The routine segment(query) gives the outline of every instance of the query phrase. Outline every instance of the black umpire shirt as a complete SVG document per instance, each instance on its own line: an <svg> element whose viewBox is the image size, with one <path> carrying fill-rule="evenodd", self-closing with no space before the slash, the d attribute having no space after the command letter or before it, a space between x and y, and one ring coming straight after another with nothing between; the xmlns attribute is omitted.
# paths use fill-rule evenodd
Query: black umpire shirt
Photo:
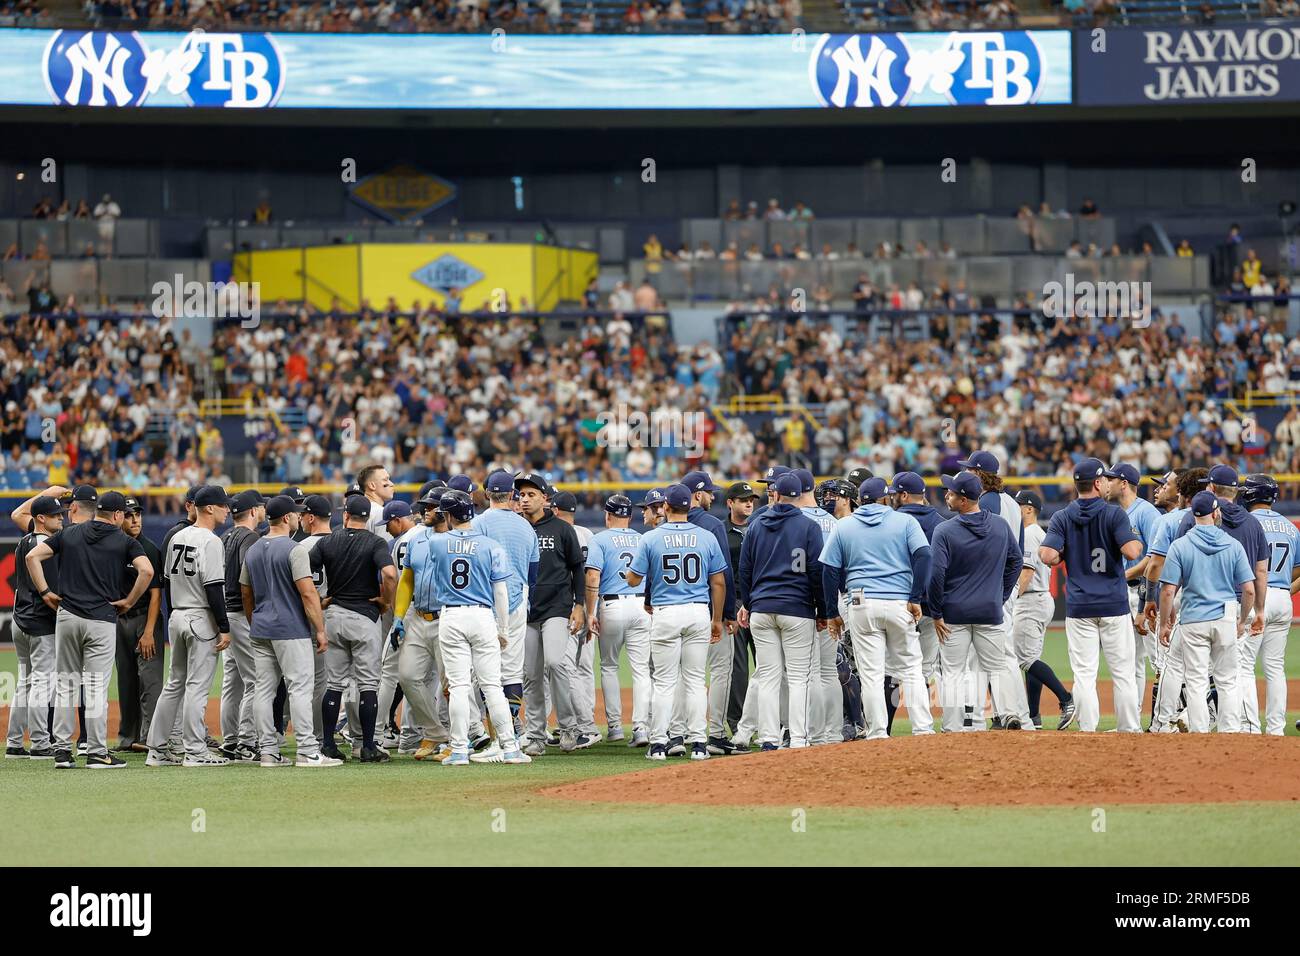
<svg viewBox="0 0 1300 956"><path fill-rule="evenodd" d="M15 591L13 618L18 627L27 634L35 636L52 635L55 630L55 614L35 592L26 564L26 556L41 541L46 539L47 535L39 535L33 531L25 535L20 541L16 550ZM61 593L59 587L59 557L55 555L47 559L42 565L48 588L56 594Z"/></svg>
<svg viewBox="0 0 1300 956"><path fill-rule="evenodd" d="M141 543L110 523L92 520L65 529L47 539L47 543L59 558L61 608L84 619L116 623L118 615L111 602L126 596L137 578L135 570L129 567L135 558L146 555Z"/></svg>
<svg viewBox="0 0 1300 956"><path fill-rule="evenodd" d="M544 509L543 518L532 526L538 538L540 557L536 586L530 589L528 623L534 623L555 617L569 617L574 605L585 602L585 564L582 548L574 528L549 509Z"/></svg>
<svg viewBox="0 0 1300 956"><path fill-rule="evenodd" d="M135 540L141 545L153 568L153 575L149 587L127 614L134 615L147 612L150 598L150 591L154 589L161 589L164 578L162 571L162 558L160 550L142 532ZM120 597L125 597L134 586L138 577L138 572L132 567L128 566L127 575L128 585Z"/></svg>
<svg viewBox="0 0 1300 956"><path fill-rule="evenodd" d="M310 552L310 565L313 572L324 569L328 582L331 604L343 607L377 621L380 616L379 606L371 600L380 595L380 579L383 568L394 565L387 543L377 535L365 529L344 527L323 536Z"/></svg>
<svg viewBox="0 0 1300 956"><path fill-rule="evenodd" d="M222 542L225 571L225 604L227 611L243 613L242 594L240 584L240 578L248 549L259 539L258 531L242 526L232 526L222 537Z"/></svg>
<svg viewBox="0 0 1300 956"><path fill-rule="evenodd" d="M738 569L740 552L748 525L734 525L729 516L724 522L730 554L730 561L732 569Z"/></svg>

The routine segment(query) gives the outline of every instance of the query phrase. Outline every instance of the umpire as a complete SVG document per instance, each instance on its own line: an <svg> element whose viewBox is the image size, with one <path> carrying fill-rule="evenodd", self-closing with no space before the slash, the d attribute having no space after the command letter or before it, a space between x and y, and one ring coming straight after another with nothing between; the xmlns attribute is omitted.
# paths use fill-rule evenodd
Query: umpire
<svg viewBox="0 0 1300 956"><path fill-rule="evenodd" d="M757 502L757 493L749 482L739 481L729 486L725 494L729 517L724 522L727 536L729 563L733 569L738 569L741 547ZM733 639L734 646L729 700L727 704L726 723L734 730L738 725L742 715L749 682L749 660L753 650L752 635L749 628L738 626Z"/></svg>
<svg viewBox="0 0 1300 956"><path fill-rule="evenodd" d="M25 559L34 589L50 609L57 609L55 633L57 685L54 733L55 768L68 769L76 767L72 746L77 704L83 680L88 682L85 727L88 769L124 767L126 762L107 752L107 694L114 658L118 615L135 606L148 589L154 570L140 543L121 531L127 502L119 492L109 492L97 498L95 519L64 529L34 547ZM53 593L45 578L43 561L58 554L60 594ZM129 590L126 586L128 567L134 568L137 578Z"/></svg>
<svg viewBox="0 0 1300 956"><path fill-rule="evenodd" d="M162 559L160 551L142 532L142 504L138 498L127 495L123 531L142 545L154 572L145 596L117 620L116 658L120 715L118 751L146 751L151 719L163 688L164 679L162 603Z"/></svg>

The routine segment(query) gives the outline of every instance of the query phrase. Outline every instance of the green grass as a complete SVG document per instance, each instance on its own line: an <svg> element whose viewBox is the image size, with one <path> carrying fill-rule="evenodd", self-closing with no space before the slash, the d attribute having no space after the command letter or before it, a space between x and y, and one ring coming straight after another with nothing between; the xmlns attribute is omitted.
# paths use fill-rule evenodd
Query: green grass
<svg viewBox="0 0 1300 956"><path fill-rule="evenodd" d="M0 858L41 865L477 864L481 865L632 864L655 865L734 864L998 865L1069 864L1095 866L1223 864L1290 865L1300 864L1300 803L1105 807L1105 832L1095 832L1094 808L901 808L874 810L806 807L803 832L795 832L795 808L617 805L576 803L538 795L538 788L656 767L620 743L602 745L567 757L554 753L526 767L486 766L454 769L397 758L390 764L314 771L236 766L208 771L144 768L142 755L128 755L129 768L119 772L54 771L50 763L0 762L0 807L40 807L41 825L0 828ZM1045 656L1059 675L1069 678L1062 630L1048 635ZM1288 645L1288 675L1300 676L1300 639ZM0 651L0 670L14 670L13 651ZM1288 715L1288 735L1297 715Z"/></svg>

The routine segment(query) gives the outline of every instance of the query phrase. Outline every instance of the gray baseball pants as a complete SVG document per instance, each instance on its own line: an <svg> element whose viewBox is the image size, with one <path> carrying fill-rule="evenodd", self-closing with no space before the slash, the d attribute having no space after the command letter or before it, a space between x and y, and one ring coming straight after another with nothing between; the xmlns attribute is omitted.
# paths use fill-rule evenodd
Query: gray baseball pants
<svg viewBox="0 0 1300 956"><path fill-rule="evenodd" d="M168 679L159 700L147 742L151 750L163 750L180 711L184 749L187 756L200 756L207 752L206 707L218 657L216 646L217 631L211 612L205 609L179 609L172 611L169 621L171 660Z"/></svg>
<svg viewBox="0 0 1300 956"><path fill-rule="evenodd" d="M32 635L24 632L14 621L11 626L18 660L17 684L9 718L7 747L24 747L24 731L29 732L32 749L46 749L52 745L47 720L48 712L54 687L56 666L54 634Z"/></svg>
<svg viewBox="0 0 1300 956"><path fill-rule="evenodd" d="M315 665L313 658L324 656L315 654L315 642L310 639L270 640L249 638L248 646L257 677L252 688L246 688L245 696L251 698L257 737L257 749L265 753L279 753L273 715L274 700L282 675L286 684L290 717L292 721L298 756L312 756L320 752L320 745L313 721L313 702Z"/></svg>
<svg viewBox="0 0 1300 956"><path fill-rule="evenodd" d="M256 665L250 642L248 619L241 612L231 612L229 616L231 642L224 655L220 716L223 745L238 743L256 749L258 736L254 726L253 711L253 692L257 678Z"/></svg>
<svg viewBox="0 0 1300 956"><path fill-rule="evenodd" d="M54 750L59 751L73 751L72 741L77 728L77 710L83 688L85 692L85 739L88 755L107 755L107 693L115 656L116 623L83 618L61 608L56 615L55 646L56 673L55 687Z"/></svg>

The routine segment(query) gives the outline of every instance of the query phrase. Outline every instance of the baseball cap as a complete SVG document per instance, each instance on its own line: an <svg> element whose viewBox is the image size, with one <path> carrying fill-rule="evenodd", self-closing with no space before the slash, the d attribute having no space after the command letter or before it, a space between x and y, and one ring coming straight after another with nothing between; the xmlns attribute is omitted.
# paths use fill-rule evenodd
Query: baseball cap
<svg viewBox="0 0 1300 956"><path fill-rule="evenodd" d="M458 490L470 494L477 490L477 486L468 475L458 474L447 480L447 487L452 490Z"/></svg>
<svg viewBox="0 0 1300 956"><path fill-rule="evenodd" d="M67 509L58 498L42 495L33 502L30 509L30 513L33 517L40 516L49 516L66 513Z"/></svg>
<svg viewBox="0 0 1300 956"><path fill-rule="evenodd" d="M743 481L732 483L727 489L726 494L726 500L730 501L735 500L744 500L759 497L750 483Z"/></svg>
<svg viewBox="0 0 1300 956"><path fill-rule="evenodd" d="M98 492L92 485L84 484L76 487L72 495L72 501L95 503L98 498ZM192 501L192 495L187 494L187 500Z"/></svg>
<svg viewBox="0 0 1300 956"><path fill-rule="evenodd" d="M787 498L795 498L803 494L802 483L797 475L792 472L787 472L776 479L769 487L780 497Z"/></svg>
<svg viewBox="0 0 1300 956"><path fill-rule="evenodd" d="M138 497L132 496L125 496L125 506L124 511L129 514L140 514L143 510L142 504Z"/></svg>
<svg viewBox="0 0 1300 956"><path fill-rule="evenodd" d="M774 483L776 479L785 474L790 473L791 469L786 466L775 465L768 468L763 477L759 479L759 483L770 484Z"/></svg>
<svg viewBox="0 0 1300 956"><path fill-rule="evenodd" d="M1041 497L1036 493L1029 489L1023 489L1014 496L1014 499L1018 504L1031 507L1038 511L1042 511L1043 505Z"/></svg>
<svg viewBox="0 0 1300 956"><path fill-rule="evenodd" d="M224 488L218 485L203 485L195 496L194 504L198 507L213 506L229 507L229 497Z"/></svg>
<svg viewBox="0 0 1300 956"><path fill-rule="evenodd" d="M1178 476L1176 471L1171 470L1162 476L1157 476L1152 479L1156 485L1162 486L1172 481L1176 481Z"/></svg>
<svg viewBox="0 0 1300 956"><path fill-rule="evenodd" d="M344 506L346 514L356 517L369 519L371 511L371 503L368 499L361 495L354 495L347 498Z"/></svg>
<svg viewBox="0 0 1300 956"><path fill-rule="evenodd" d="M959 460L957 464L963 468L983 471L995 474L999 472L1000 464L997 457L989 451L979 450L970 455L967 460Z"/></svg>
<svg viewBox="0 0 1300 956"><path fill-rule="evenodd" d="M718 486L714 485L708 473L703 471L693 471L686 474L680 483L692 493L700 491L716 492L723 490Z"/></svg>
<svg viewBox="0 0 1300 956"><path fill-rule="evenodd" d="M845 476L845 480L851 482L856 488L861 486L862 482L873 476L873 472L868 468L864 467L860 467L852 470Z"/></svg>
<svg viewBox="0 0 1300 956"><path fill-rule="evenodd" d="M1073 481L1090 481L1105 475L1107 467L1097 458L1089 457L1081 460L1074 466Z"/></svg>
<svg viewBox="0 0 1300 956"><path fill-rule="evenodd" d="M1207 490L1199 492L1193 497L1191 504L1193 514L1198 517L1202 517L1213 514L1219 507L1219 503L1217 497L1211 492Z"/></svg>
<svg viewBox="0 0 1300 956"><path fill-rule="evenodd" d="M492 493L507 493L513 490L514 486L514 479L512 474L506 471L498 470L489 475L485 483L487 492Z"/></svg>
<svg viewBox="0 0 1300 956"><path fill-rule="evenodd" d="M278 495L269 499L266 504L266 509L268 520L277 520L291 513L300 513L303 509L303 505L298 504L290 496Z"/></svg>
<svg viewBox="0 0 1300 956"><path fill-rule="evenodd" d="M446 482L440 479L434 479L426 482L421 486L416 496L417 501L423 500L429 497L429 493L433 490L446 488Z"/></svg>
<svg viewBox="0 0 1300 956"><path fill-rule="evenodd" d="M909 471L904 471L896 474L886 490L890 494L896 494L900 492L911 494L924 494L926 490L925 482L917 473Z"/></svg>
<svg viewBox="0 0 1300 956"><path fill-rule="evenodd" d="M1140 473L1136 467L1130 464L1122 462L1118 462L1114 464L1103 473L1105 477L1127 481L1130 485L1137 486L1140 482Z"/></svg>
<svg viewBox="0 0 1300 956"><path fill-rule="evenodd" d="M877 501L888 493L888 486L883 478L873 477L867 479L860 485L858 495L859 503L865 504Z"/></svg>
<svg viewBox="0 0 1300 956"><path fill-rule="evenodd" d="M303 508L305 512L310 514L317 518L328 519L332 516L333 508L329 499L322 495L309 495L303 502Z"/></svg>
<svg viewBox="0 0 1300 956"><path fill-rule="evenodd" d="M577 499L571 492L562 491L557 493L552 497L551 502L553 509L570 513L576 513L577 507Z"/></svg>
<svg viewBox="0 0 1300 956"><path fill-rule="evenodd" d="M983 492L983 486L979 476L970 471L964 470L953 476L942 476L941 481L944 487L971 500L977 501Z"/></svg>
<svg viewBox="0 0 1300 956"><path fill-rule="evenodd" d="M791 472L800 480L801 486L801 494L806 494L813 491L815 487L815 478L809 469L795 469Z"/></svg>
<svg viewBox="0 0 1300 956"><path fill-rule="evenodd" d="M97 504L97 510L105 512L126 511L126 499L121 493L109 491L99 497Z"/></svg>
<svg viewBox="0 0 1300 956"><path fill-rule="evenodd" d="M189 504L194 504L198 493L204 485L192 485L187 491L185 497L185 502Z"/></svg>
<svg viewBox="0 0 1300 956"><path fill-rule="evenodd" d="M409 517L412 514L410 505L404 501L394 499L386 503L383 509L382 516L382 520L386 523L399 518Z"/></svg>
<svg viewBox="0 0 1300 956"><path fill-rule="evenodd" d="M278 494L292 498L297 503L303 503L307 496L301 487L297 486L287 486L279 491Z"/></svg>
<svg viewBox="0 0 1300 956"><path fill-rule="evenodd" d="M1211 468L1206 478L1200 479L1200 484L1210 484L1228 487L1238 487L1239 477L1237 471L1229 465L1219 463Z"/></svg>
<svg viewBox="0 0 1300 956"><path fill-rule="evenodd" d="M666 498L662 489L658 488L653 488L647 491L639 506L643 508L662 504L666 502Z"/></svg>
<svg viewBox="0 0 1300 956"><path fill-rule="evenodd" d="M230 506L232 513L237 514L248 512L262 503L260 494L254 490L248 490L238 493L231 497L230 502Z"/></svg>
<svg viewBox="0 0 1300 956"><path fill-rule="evenodd" d="M355 481L352 481L346 488L344 492L345 499L354 496L364 494L359 484Z"/></svg>
<svg viewBox="0 0 1300 956"><path fill-rule="evenodd" d="M523 486L530 486L535 488L546 494L550 494L550 487L548 482L542 474L533 472L525 472L516 476L513 481L514 487L517 489Z"/></svg>
<svg viewBox="0 0 1300 956"><path fill-rule="evenodd" d="M664 498L669 508L678 511L686 510L691 505L692 494L689 488L684 484L678 483L667 487L664 492Z"/></svg>

